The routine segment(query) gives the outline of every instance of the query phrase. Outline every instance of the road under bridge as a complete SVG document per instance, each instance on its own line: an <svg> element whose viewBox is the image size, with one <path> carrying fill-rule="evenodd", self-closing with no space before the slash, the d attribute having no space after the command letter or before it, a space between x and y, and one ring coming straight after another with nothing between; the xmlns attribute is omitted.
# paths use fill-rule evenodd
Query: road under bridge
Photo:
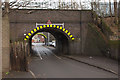
<svg viewBox="0 0 120 80"><path fill-rule="evenodd" d="M3 16L3 36L7 36L6 37L2 39L5 41L1 42L4 44L3 49L3 71L5 71L5 72L9 70L9 66L10 60L9 62L10 56L10 52L9 41L12 42L18 41L21 40L28 40L30 44L33 36L39 32L48 32L52 34L56 39L57 43L57 49L56 47L57 54L59 51L59 54L70 54L89 55L102 55L98 47L96 47L96 44L94 44L90 36L93 34L89 32L88 24L93 22L94 18L94 17L91 10L45 10L41 9L41 10L30 9L28 10L24 9L20 9L18 10L12 9L8 15ZM50 19L52 23L52 24L45 25L39 26L36 27L36 23L41 23L46 24L46 22ZM60 26L53 24L61 24L59 23L64 23L64 28ZM23 35L26 34L27 34L27 36ZM8 21L9 18L9 23ZM92 47L89 46L91 45ZM9 34L10 32L10 36Z"/></svg>

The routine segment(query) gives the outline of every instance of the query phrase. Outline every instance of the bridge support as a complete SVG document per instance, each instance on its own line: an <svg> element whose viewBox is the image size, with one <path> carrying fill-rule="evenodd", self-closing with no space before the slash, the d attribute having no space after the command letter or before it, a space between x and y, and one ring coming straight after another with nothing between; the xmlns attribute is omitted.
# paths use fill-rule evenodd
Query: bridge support
<svg viewBox="0 0 120 80"><path fill-rule="evenodd" d="M2 40L1 38L2 42L2 72L5 73L3 72L8 72L10 67L9 68L10 64L10 38L9 25L9 21L8 14L5 14L2 18Z"/></svg>
<svg viewBox="0 0 120 80"><path fill-rule="evenodd" d="M69 54L75 54L73 55L80 54L78 55L82 54L81 51L80 40L78 41L70 41L69 44Z"/></svg>
<svg viewBox="0 0 120 80"><path fill-rule="evenodd" d="M0 7L0 43L2 43L2 9ZM0 79L2 79L2 44L0 44Z"/></svg>
<svg viewBox="0 0 120 80"><path fill-rule="evenodd" d="M56 40L56 46L57 44L56 50L56 54L60 55L64 54L65 55L69 54L69 43L67 41L63 41L63 42L60 40Z"/></svg>

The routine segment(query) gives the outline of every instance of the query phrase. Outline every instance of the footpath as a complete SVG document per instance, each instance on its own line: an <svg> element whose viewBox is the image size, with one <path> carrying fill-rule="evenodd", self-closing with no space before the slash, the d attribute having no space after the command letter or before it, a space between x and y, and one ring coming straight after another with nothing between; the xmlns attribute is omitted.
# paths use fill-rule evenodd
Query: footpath
<svg viewBox="0 0 120 80"><path fill-rule="evenodd" d="M116 60L111 59L107 57L101 56L88 56L74 55L65 55L62 57L64 57L77 61L88 65L91 66L104 70L112 73L118 75L119 70L118 68L119 64L118 66L118 61ZM53 51L54 51L54 48L49 46L50 47L46 47L48 48Z"/></svg>
<svg viewBox="0 0 120 80"><path fill-rule="evenodd" d="M111 59L106 57L100 56L87 56L73 55L65 55L64 57L77 61L83 63L94 67L99 68L112 73L118 75L118 61L116 60Z"/></svg>

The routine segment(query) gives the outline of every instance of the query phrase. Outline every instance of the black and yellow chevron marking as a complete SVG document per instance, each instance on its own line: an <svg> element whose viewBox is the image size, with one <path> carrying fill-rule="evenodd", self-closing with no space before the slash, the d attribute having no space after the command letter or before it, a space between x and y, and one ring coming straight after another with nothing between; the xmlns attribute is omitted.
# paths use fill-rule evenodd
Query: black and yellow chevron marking
<svg viewBox="0 0 120 80"><path fill-rule="evenodd" d="M49 25L43 25L36 28L31 31L25 36L24 40L28 40L30 38L32 34L41 29L46 28L54 28L59 29L65 33L66 35L67 33L67 37L68 35L70 39L73 40L75 39L71 33L70 34L69 30L66 29L61 26L55 25L51 25L53 24Z"/></svg>

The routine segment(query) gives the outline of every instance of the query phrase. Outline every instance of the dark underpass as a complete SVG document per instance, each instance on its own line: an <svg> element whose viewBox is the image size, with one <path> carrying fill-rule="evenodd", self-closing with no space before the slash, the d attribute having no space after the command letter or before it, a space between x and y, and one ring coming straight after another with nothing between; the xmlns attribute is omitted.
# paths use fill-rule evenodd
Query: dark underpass
<svg viewBox="0 0 120 80"><path fill-rule="evenodd" d="M49 32L50 33L55 37L56 41L56 47L55 52L58 54L69 54L69 46L68 48L69 44L70 39L71 40L68 35L63 32L63 31L56 28L44 28L46 29L38 30L32 34L29 38L29 43L31 47L32 43L31 45L32 41L31 43L32 39L32 37L36 34L40 32Z"/></svg>

